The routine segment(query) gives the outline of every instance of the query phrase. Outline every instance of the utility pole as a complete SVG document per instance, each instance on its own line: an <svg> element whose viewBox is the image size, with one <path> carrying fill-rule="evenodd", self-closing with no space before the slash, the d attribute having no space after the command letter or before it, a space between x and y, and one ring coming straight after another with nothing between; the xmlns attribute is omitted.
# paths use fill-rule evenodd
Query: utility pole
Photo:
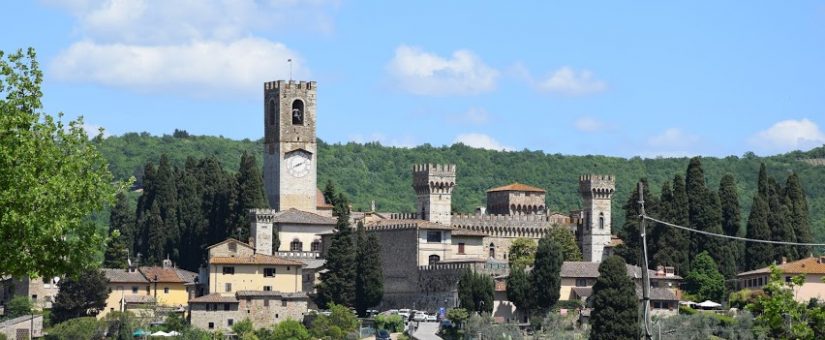
<svg viewBox="0 0 825 340"><path fill-rule="evenodd" d="M644 337L649 340L652 339L652 335L650 331L650 317L649 313L650 305L650 286L648 268L648 261L646 239L646 226L644 202L643 192L644 186L643 182L638 182L638 191L640 210L640 234L642 243L643 261L642 273L643 307Z"/></svg>

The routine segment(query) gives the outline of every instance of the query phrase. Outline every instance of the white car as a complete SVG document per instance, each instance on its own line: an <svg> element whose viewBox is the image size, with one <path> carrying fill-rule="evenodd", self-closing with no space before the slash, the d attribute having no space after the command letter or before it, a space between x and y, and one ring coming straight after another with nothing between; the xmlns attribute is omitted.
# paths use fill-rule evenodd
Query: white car
<svg viewBox="0 0 825 340"><path fill-rule="evenodd" d="M426 314L422 312L417 312L413 317L413 321L419 322L423 322L426 321L427 317L427 315Z"/></svg>
<svg viewBox="0 0 825 340"><path fill-rule="evenodd" d="M437 322L437 316L434 314L427 314L426 317L426 321L429 322Z"/></svg>

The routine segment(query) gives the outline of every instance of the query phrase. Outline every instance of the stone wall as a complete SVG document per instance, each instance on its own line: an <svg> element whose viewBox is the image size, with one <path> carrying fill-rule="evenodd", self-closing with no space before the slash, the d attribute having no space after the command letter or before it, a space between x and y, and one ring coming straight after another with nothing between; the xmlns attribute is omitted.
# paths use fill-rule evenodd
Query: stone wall
<svg viewBox="0 0 825 340"><path fill-rule="evenodd" d="M385 299L393 294L417 294L418 290L417 283L417 264L418 248L417 229L413 226L409 227L397 229L367 228L368 233L376 235L381 246L381 256L384 279L384 293Z"/></svg>
<svg viewBox="0 0 825 340"><path fill-rule="evenodd" d="M237 303L230 304L230 307L228 311L224 310L224 304L222 303L213 304L201 303L190 304L190 324L194 327L206 330L228 330L232 328L228 324L228 320L233 320L233 322L237 322L242 321L245 316L239 312ZM213 305L217 307L217 310L211 310L207 311L207 305ZM209 322L213 323L214 328L209 329Z"/></svg>
<svg viewBox="0 0 825 340"><path fill-rule="evenodd" d="M239 309L241 314L245 315L252 321L255 328L268 328L275 324L288 319L302 321L303 315L308 310L308 299L286 299L276 296L269 297L265 296L258 296L250 298L240 298Z"/></svg>

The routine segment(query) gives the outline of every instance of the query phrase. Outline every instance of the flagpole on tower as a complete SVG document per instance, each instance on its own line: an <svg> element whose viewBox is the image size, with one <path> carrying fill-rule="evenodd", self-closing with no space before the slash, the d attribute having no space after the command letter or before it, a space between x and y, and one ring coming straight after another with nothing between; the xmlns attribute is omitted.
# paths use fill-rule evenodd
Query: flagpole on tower
<svg viewBox="0 0 825 340"><path fill-rule="evenodd" d="M292 81L292 60L290 57L288 60L290 70L289 75L289 80Z"/></svg>

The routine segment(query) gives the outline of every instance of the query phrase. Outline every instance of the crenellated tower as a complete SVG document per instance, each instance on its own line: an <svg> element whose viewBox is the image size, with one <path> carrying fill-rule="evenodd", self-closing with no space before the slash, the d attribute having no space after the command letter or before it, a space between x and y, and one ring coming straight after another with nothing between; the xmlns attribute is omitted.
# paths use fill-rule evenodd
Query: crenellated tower
<svg viewBox="0 0 825 340"><path fill-rule="evenodd" d="M308 212L315 212L317 204L316 200L317 186L316 100L317 86L315 81L277 81L264 83L264 118L265 122L264 151L264 167L263 176L266 194L270 206L277 211L293 208Z"/></svg>
<svg viewBox="0 0 825 340"><path fill-rule="evenodd" d="M609 245L611 238L611 204L612 196L615 190L615 178L611 175L596 175L592 174L580 176L579 191L582 197L582 220L579 226L580 243L583 256L585 261L600 262L603 258L605 246Z"/></svg>
<svg viewBox="0 0 825 340"><path fill-rule="evenodd" d="M451 194L456 182L456 167L452 164L419 164L413 166L413 187L417 196L417 200L416 211L420 219L443 224L449 226L451 221Z"/></svg>

